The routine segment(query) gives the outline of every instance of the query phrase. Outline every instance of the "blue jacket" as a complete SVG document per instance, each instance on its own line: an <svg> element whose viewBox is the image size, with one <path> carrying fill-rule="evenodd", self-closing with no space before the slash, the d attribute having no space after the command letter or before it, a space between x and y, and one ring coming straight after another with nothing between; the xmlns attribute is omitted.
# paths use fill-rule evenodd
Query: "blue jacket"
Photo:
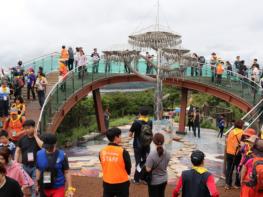
<svg viewBox="0 0 263 197"><path fill-rule="evenodd" d="M64 158L64 151L60 150L58 150L59 152L57 159L55 169L56 167L57 173L57 174L55 182L53 186L53 188L59 188L65 186L65 178L63 168L62 169ZM48 163L47 154L45 150L46 149L41 149L41 150L37 152L37 161L36 159L37 165L37 169L41 171L42 174L48 166Z"/></svg>

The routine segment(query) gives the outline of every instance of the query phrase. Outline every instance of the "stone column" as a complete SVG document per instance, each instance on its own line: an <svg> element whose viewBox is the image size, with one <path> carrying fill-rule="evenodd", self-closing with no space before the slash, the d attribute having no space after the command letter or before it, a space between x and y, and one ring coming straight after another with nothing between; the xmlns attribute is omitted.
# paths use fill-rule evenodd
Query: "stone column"
<svg viewBox="0 0 263 197"><path fill-rule="evenodd" d="M97 89L92 92L93 96L94 104L96 115L97 122L98 126L98 130L103 133L107 132L106 131L105 123L104 118L104 111L102 105L101 97L99 89Z"/></svg>

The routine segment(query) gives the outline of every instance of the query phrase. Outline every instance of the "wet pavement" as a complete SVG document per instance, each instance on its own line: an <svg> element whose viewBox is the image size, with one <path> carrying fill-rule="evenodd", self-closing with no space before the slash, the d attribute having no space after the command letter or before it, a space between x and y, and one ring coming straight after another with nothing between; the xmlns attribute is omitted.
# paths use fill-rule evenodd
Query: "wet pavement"
<svg viewBox="0 0 263 197"><path fill-rule="evenodd" d="M190 155L193 150L197 149L201 150L205 153L206 157L205 162L205 166L208 170L214 174L217 180L222 175L223 169L223 160L224 144L224 138L220 139L217 138L217 132L213 130L209 129L201 129L201 138L199 139L194 137L192 132L188 132L187 134L183 136L180 142L173 141L171 140L174 132L171 134L170 132L166 137L166 141L170 142L166 144L166 148L171 154L171 160L169 164L168 169L169 183L174 184L175 180L179 177L182 171L191 168ZM98 140L94 140L86 143L81 146L72 148L65 150L69 157L70 166L74 175L83 176L98 177L102 177L100 163L98 158L99 152L108 142L106 138ZM130 125L119 127L123 130L122 139L122 146L130 153L133 165L132 173L134 171L135 165L133 149L132 148L132 141L128 137L128 132ZM176 131L177 124L173 125Z"/></svg>

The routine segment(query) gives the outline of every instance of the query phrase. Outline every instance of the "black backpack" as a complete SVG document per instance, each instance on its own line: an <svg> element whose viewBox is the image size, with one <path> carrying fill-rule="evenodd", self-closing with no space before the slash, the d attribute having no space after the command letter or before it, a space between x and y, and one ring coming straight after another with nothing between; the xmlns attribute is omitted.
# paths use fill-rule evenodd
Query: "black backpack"
<svg viewBox="0 0 263 197"><path fill-rule="evenodd" d="M140 121L141 127L139 136L139 140L140 144L142 147L146 147L150 145L153 139L152 126L151 128L150 121L146 122L144 121Z"/></svg>

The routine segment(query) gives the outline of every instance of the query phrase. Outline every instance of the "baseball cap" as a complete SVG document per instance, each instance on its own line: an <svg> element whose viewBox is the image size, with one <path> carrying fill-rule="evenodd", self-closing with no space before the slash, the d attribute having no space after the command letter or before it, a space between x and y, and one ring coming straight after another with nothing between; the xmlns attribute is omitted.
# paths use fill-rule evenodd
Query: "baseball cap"
<svg viewBox="0 0 263 197"><path fill-rule="evenodd" d="M48 132L49 133L45 133L43 137L43 141L44 143L43 147L45 148L49 148L53 147L56 143L57 142L57 138L55 134Z"/></svg>

